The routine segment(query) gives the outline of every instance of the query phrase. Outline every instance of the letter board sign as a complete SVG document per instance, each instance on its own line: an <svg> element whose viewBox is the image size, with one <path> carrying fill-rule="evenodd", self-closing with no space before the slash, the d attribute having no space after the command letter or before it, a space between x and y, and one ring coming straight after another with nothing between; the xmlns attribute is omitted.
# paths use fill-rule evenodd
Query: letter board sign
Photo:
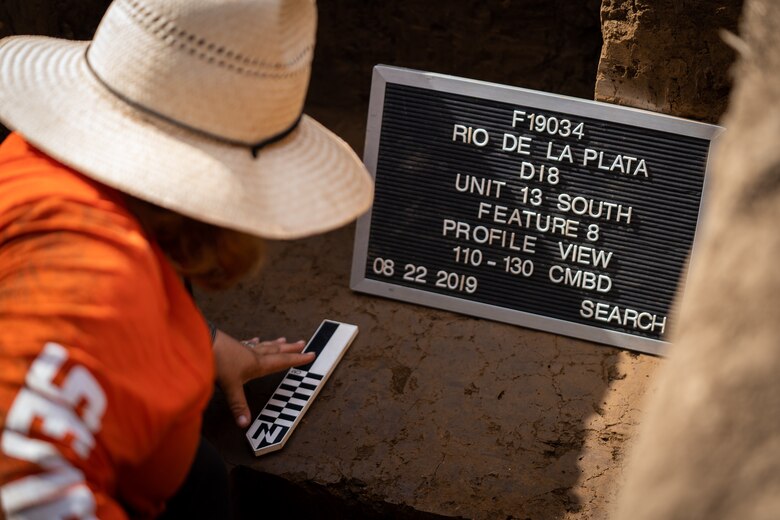
<svg viewBox="0 0 780 520"><path fill-rule="evenodd" d="M374 71L363 160L376 181L373 209L358 221L351 280L353 290L656 354L663 354L668 345L664 338L670 327L670 307L694 240L712 141L723 130L719 127L630 108L448 76L378 65Z"/></svg>

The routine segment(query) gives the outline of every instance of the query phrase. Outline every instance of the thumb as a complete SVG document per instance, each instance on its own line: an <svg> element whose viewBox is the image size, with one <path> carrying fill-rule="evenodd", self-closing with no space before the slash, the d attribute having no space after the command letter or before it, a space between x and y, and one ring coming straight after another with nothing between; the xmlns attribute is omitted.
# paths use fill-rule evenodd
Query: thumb
<svg viewBox="0 0 780 520"><path fill-rule="evenodd" d="M250 422L250 412L244 392L243 385L232 381L229 385L222 386L225 394L228 405L233 415L237 425L242 429L248 427Z"/></svg>

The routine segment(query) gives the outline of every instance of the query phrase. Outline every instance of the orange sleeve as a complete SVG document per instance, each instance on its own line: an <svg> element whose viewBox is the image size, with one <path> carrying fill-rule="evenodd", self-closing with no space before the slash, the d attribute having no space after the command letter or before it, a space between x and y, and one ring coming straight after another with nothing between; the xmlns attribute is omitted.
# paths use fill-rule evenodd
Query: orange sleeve
<svg viewBox="0 0 780 520"><path fill-rule="evenodd" d="M12 135L0 148L0 423L2 427L0 469L0 499L6 512L38 512L47 517L66 512L76 517L125 518L123 506L140 516L154 516L183 481L198 444L201 415L213 386L213 362L208 332L202 318L166 259L144 234L132 215L127 212L118 193L87 179L30 148L20 137Z"/></svg>

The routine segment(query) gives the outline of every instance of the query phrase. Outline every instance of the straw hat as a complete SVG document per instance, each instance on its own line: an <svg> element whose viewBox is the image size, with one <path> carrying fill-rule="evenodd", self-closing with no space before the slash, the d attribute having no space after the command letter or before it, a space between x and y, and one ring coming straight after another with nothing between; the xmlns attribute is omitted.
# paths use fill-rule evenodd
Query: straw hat
<svg viewBox="0 0 780 520"><path fill-rule="evenodd" d="M107 11L92 42L77 42L41 37L11 37L0 41L0 120L54 158L99 181L134 196L203 221L269 238L296 238L332 229L352 220L370 207L373 183L360 160L347 144L302 112L309 78L316 31L316 7L313 0L115 0Z"/></svg>

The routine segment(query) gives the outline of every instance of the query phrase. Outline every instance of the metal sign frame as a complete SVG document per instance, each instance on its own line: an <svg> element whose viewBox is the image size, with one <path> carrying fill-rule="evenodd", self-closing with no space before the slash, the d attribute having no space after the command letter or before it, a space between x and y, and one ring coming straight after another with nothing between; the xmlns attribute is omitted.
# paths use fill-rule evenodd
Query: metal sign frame
<svg viewBox="0 0 780 520"><path fill-rule="evenodd" d="M498 101L506 103L645 128L708 140L711 144L707 162L696 232L699 232L707 185L708 173L711 167L712 144L723 131L721 127L637 109L485 82L402 68L379 65L374 68L363 160L370 173L376 177L386 86L389 83ZM668 342L640 336L493 305L366 278L365 274L371 223L371 210L358 220L354 248L350 287L356 291L488 319L517 325L656 355L664 355L670 346Z"/></svg>

